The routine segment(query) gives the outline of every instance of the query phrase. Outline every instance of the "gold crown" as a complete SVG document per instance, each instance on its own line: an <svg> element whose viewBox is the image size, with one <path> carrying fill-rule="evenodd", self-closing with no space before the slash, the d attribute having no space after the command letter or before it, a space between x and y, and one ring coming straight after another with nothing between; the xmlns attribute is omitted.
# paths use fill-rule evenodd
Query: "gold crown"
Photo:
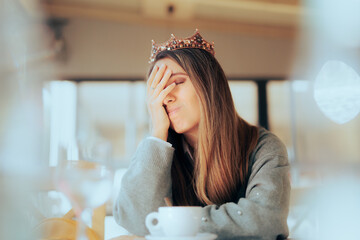
<svg viewBox="0 0 360 240"><path fill-rule="evenodd" d="M196 32L190 37L182 39L177 39L172 33L169 40L165 42L160 44L156 44L154 40L152 40L152 47L150 59L149 63L153 62L154 61L157 54L163 51L168 50L175 50L185 48L195 48L202 49L207 51L213 55L215 55L214 46L214 42L210 43L203 39L203 38L200 34L198 29L196 29Z"/></svg>

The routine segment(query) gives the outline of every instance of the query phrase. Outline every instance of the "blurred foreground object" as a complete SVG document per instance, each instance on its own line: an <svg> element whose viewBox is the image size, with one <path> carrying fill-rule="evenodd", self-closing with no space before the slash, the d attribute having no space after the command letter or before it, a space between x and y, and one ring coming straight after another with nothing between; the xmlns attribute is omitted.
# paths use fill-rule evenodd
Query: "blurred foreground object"
<svg viewBox="0 0 360 240"><path fill-rule="evenodd" d="M296 239L312 239L327 240L350 239L357 239L360 233L360 190L359 186L360 182L360 177L357 166L356 171L343 169L338 172L327 172L327 176L323 178L323 183L317 187L302 193L298 200L302 202L297 205L299 206L297 214L303 216L303 223L292 233L292 237Z"/></svg>
<svg viewBox="0 0 360 240"><path fill-rule="evenodd" d="M303 19L291 79L292 138L295 152L290 154L294 159L294 163L301 165L302 171L311 175L319 169L321 169L323 164L335 163L346 165L360 162L360 149L358 145L360 138L360 86L360 16L355 9L360 9L360 0L346 0L342 1L330 0L320 0L318 1L304 1L305 6L309 14ZM294 173L294 182L299 181L298 177L303 173Z"/></svg>
<svg viewBox="0 0 360 240"><path fill-rule="evenodd" d="M359 237L360 233L360 187L360 175L358 174L359 169L356 169L357 173L348 171L336 174L326 181L323 187L313 199L313 210L311 214L318 215L318 220L319 230L316 239L336 240L341 239L355 239Z"/></svg>
<svg viewBox="0 0 360 240"><path fill-rule="evenodd" d="M31 227L30 195L34 189L34 181L42 175L41 167L46 163L45 158L47 154L45 141L46 135L43 124L42 88L44 81L53 77L53 68L50 61L52 54L46 47L46 29L43 24L41 12L37 9L34 1L27 1L28 5L24 5L22 1L12 0L0 0L0 131L0 194L1 198L0 205L0 239L33 239L30 233Z"/></svg>
<svg viewBox="0 0 360 240"><path fill-rule="evenodd" d="M360 233L360 187L360 150L359 146L360 138L360 76L360 16L357 11L360 7L360 0L346 0L342 1L328 0L308 1L304 2L310 14L303 21L293 72L291 89L292 95L292 131L294 147L294 163L292 167L293 175L293 200L294 206L290 212L290 220L294 219L293 229L289 223L291 233L290 236L296 239L357 239Z"/></svg>
<svg viewBox="0 0 360 240"><path fill-rule="evenodd" d="M357 13L360 8L360 1L356 0L346 0L342 1L332 0L321 0L311 3L309 0L309 7L313 8L315 12L313 28L313 32L319 43L319 50L324 57L328 58L328 61L323 60L323 66L316 77L314 89L314 97L321 111L330 119L338 124L343 124L348 122L355 118L360 111L360 79L359 75L360 53L360 15Z"/></svg>
<svg viewBox="0 0 360 240"><path fill-rule="evenodd" d="M360 69L360 16L357 11L360 9L360 1L356 0L346 0L342 1L332 0L320 0L316 1L304 1L309 13L303 22L293 79L309 81L312 84L313 96L318 107L325 116L332 121L338 124L344 124L356 118L360 110L360 79L359 75Z"/></svg>
<svg viewBox="0 0 360 240"><path fill-rule="evenodd" d="M336 123L341 124L347 123L356 117L360 111L360 78L357 72L352 68L343 62L334 60L325 63L315 80L314 91L314 98L320 109L327 117Z"/></svg>
<svg viewBox="0 0 360 240"><path fill-rule="evenodd" d="M36 189L43 194L35 194L37 200L43 200L36 202L41 202L41 204L34 204L34 213L36 210L37 215L35 220L36 222L32 230L32 231L38 239L76 239L79 222L75 213L75 208L69 205L65 208L60 206L61 204L57 204L53 201L48 204L50 195L52 195L53 200L56 197L54 193L60 194L59 192L55 192L56 187L55 184L50 183L52 178L55 178L58 173L59 169L52 167L47 171L51 173L46 180L47 180L48 184L37 184ZM104 219L106 214L105 211L105 205L103 204L92 211L88 217L92 219L89 224L87 221L84 227L86 230L87 238L91 240L104 240ZM81 167L93 169L94 166L90 163L86 163L82 161L78 161ZM55 213L55 209L59 211L56 215ZM43 205L49 205L48 209ZM66 209L66 212L59 212Z"/></svg>

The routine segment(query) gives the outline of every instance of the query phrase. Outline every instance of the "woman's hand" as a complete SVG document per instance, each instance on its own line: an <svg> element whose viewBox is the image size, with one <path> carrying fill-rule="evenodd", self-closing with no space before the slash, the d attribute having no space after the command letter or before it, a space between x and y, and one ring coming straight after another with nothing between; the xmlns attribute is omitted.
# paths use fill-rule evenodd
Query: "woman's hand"
<svg viewBox="0 0 360 240"><path fill-rule="evenodd" d="M155 65L148 79L147 84L147 103L148 109L151 119L151 124L152 126L151 131L151 135L160 139L167 141L168 134L168 130L170 126L170 121L163 105L163 102L166 96L172 91L176 84L173 83L165 88L166 85L172 73L170 69L167 69L167 67L164 63L160 68Z"/></svg>

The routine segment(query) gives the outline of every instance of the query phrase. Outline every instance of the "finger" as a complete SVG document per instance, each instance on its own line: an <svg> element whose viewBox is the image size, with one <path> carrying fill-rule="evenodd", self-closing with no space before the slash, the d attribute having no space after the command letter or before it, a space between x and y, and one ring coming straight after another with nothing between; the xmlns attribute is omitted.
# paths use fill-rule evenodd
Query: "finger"
<svg viewBox="0 0 360 240"><path fill-rule="evenodd" d="M165 64L162 64L155 76L153 82L152 80L151 88L152 90L156 89L156 88L158 84L161 80L162 79L167 67Z"/></svg>
<svg viewBox="0 0 360 240"><path fill-rule="evenodd" d="M157 86L156 87L154 92L154 96L157 96L165 87L168 81L169 80L172 73L172 72L169 68L164 74L161 80Z"/></svg>
<svg viewBox="0 0 360 240"><path fill-rule="evenodd" d="M160 68L158 72L157 72L153 81L151 85L151 89L153 90L156 89L156 88L158 84L162 78L167 67L164 63Z"/></svg>
<svg viewBox="0 0 360 240"><path fill-rule="evenodd" d="M168 86L162 91L161 92L158 97L159 99L159 101L163 102L163 101L168 94L174 89L176 85L175 82L173 83Z"/></svg>
<svg viewBox="0 0 360 240"><path fill-rule="evenodd" d="M151 73L148 79L147 84L148 89L151 85L157 72L158 72L159 68L156 64L153 68Z"/></svg>

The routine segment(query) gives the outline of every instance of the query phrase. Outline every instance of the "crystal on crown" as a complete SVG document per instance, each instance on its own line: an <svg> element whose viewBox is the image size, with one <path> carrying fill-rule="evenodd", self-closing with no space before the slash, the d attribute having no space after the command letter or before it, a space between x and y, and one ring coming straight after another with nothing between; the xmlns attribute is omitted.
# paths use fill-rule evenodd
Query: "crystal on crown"
<svg viewBox="0 0 360 240"><path fill-rule="evenodd" d="M175 50L185 48L195 48L202 49L207 51L213 55L215 55L214 46L214 42L210 43L205 40L200 34L198 29L197 28L195 34L190 37L182 39L177 39L172 33L169 40L165 42L160 44L156 44L154 40L152 40L152 47L150 59L149 63L153 62L154 61L157 54L163 51L168 50Z"/></svg>

